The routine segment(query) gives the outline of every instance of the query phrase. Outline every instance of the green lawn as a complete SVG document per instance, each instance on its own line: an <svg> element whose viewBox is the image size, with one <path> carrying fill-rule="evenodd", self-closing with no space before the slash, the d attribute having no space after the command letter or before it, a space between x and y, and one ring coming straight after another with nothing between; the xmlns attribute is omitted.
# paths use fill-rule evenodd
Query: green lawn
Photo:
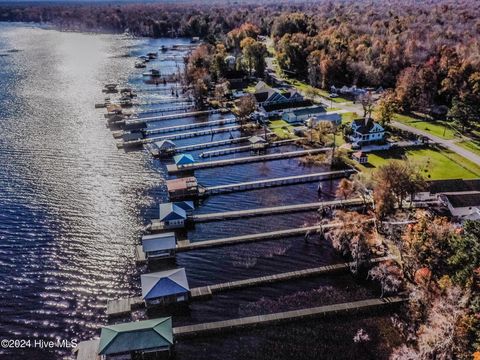
<svg viewBox="0 0 480 360"><path fill-rule="evenodd" d="M293 126L286 122L286 121L279 119L281 120L272 120L269 125L269 129L276 135L280 138L282 139L291 138L297 138L293 131Z"/></svg>
<svg viewBox="0 0 480 360"><path fill-rule="evenodd" d="M411 116L400 114L396 114L394 118L397 121L416 128L427 132L444 139L454 139L456 131L449 122L437 120L438 121L429 121L424 119L411 117Z"/></svg>
<svg viewBox="0 0 480 360"><path fill-rule="evenodd" d="M342 124L349 124L354 120L359 117L356 113L352 112L341 113L342 119Z"/></svg>
<svg viewBox="0 0 480 360"><path fill-rule="evenodd" d="M480 177L480 167L459 155L448 150L424 149L399 149L369 153L369 162L366 166L358 165L361 170L367 171L371 171L385 164L393 159L404 159L405 157L417 164L420 168L426 179L436 179L473 178Z"/></svg>

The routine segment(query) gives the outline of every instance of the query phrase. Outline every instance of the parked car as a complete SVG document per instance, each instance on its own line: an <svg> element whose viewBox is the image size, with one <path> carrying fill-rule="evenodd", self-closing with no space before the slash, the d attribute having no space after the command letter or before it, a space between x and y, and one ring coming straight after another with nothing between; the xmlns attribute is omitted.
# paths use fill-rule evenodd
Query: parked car
<svg viewBox="0 0 480 360"><path fill-rule="evenodd" d="M329 96L331 98L337 98L338 96L338 94L334 93L330 93Z"/></svg>

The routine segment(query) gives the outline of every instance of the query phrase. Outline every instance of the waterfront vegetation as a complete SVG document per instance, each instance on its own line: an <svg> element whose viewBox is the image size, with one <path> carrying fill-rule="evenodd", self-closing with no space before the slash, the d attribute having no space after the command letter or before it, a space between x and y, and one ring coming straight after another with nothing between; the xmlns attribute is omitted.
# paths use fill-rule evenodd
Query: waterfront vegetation
<svg viewBox="0 0 480 360"><path fill-rule="evenodd" d="M161 36L200 36L205 40L186 57L183 81L191 87L190 94L197 109L206 109L213 104L232 108L246 134L259 134L265 122L274 139L298 139L297 143L308 148L331 147L334 142L338 149L321 149L301 160L306 165L318 165L341 170L353 165L360 171L350 179L342 178L335 191L336 198L344 200L361 197L363 209L348 210L342 202L341 209L321 208L322 216L317 225L331 223L341 224L321 233L322 239L330 241L332 247L349 262L351 272L361 285L366 280L378 288L379 296L400 295L409 299L392 321L399 335L391 350L391 359L457 359L480 358L480 222L436 215L437 207L419 211L413 206L415 196L428 190L428 182L434 180L480 178L480 166L445 148L429 144L369 152L367 164L354 162L343 135L359 115L350 108L341 115L341 124L338 128L327 121L297 127L277 116L267 119L254 119L258 105L253 94L257 80L266 78L267 54L274 56L274 71L284 85L289 85L315 101L318 96L331 101L332 110L354 105L350 98L329 96L332 86L355 85L371 88L387 88L376 103L367 95L359 99L365 115L371 116L391 130L389 135L399 141L416 140L416 135L402 133L390 127L393 120L447 140L455 140L467 135L458 145L478 154L480 147L476 140L478 133L476 121L480 120L480 57L478 44L480 9L471 7L473 1L428 3L373 4L363 0L340 5L324 2L294 6L285 4L241 5L234 13L229 6L123 5L114 8L83 5L66 14L63 5L45 9L41 16L69 29L80 24L104 30L129 31L138 35ZM36 21L40 16L30 6L18 7L0 7L3 19ZM356 343L368 343L370 335L360 328L352 340ZM239 99L230 95L230 86L235 82L244 83L237 89L247 93ZM270 310L282 306L263 298L257 305ZM93 10L105 15L102 25L92 20ZM375 257L393 255L389 260L372 263ZM295 134L295 130L306 132L304 138ZM438 202L438 209L447 209Z"/></svg>

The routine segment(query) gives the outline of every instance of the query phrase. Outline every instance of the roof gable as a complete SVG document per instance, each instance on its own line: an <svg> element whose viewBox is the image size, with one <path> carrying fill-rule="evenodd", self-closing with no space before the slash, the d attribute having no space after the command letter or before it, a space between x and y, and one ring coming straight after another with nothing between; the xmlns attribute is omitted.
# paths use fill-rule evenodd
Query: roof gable
<svg viewBox="0 0 480 360"><path fill-rule="evenodd" d="M162 296L171 295L187 292L189 291L189 287L188 282L184 268L170 270L157 272L141 275L142 297L146 299ZM168 279L170 281L161 281L164 279Z"/></svg>
<svg viewBox="0 0 480 360"><path fill-rule="evenodd" d="M186 165L195 163L195 161L192 155L190 154L180 154L173 157L173 158L176 165Z"/></svg>
<svg viewBox="0 0 480 360"><path fill-rule="evenodd" d="M187 216L185 210L174 203L162 203L159 207L159 215L160 221L184 220Z"/></svg>
<svg viewBox="0 0 480 360"><path fill-rule="evenodd" d="M171 317L133 322L113 325L102 328L101 333L98 353L101 355L115 354L134 351L145 350L173 345L173 334Z"/></svg>

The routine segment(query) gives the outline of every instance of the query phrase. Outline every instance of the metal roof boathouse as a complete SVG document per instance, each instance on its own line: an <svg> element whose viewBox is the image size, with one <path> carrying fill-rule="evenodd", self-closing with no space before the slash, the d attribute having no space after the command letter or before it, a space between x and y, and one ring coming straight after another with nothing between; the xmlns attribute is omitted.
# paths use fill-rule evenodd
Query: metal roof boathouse
<svg viewBox="0 0 480 360"><path fill-rule="evenodd" d="M142 296L147 306L158 305L168 305L168 304L184 302L189 300L190 290L184 267L183 268L174 269L146 274L141 275Z"/></svg>

